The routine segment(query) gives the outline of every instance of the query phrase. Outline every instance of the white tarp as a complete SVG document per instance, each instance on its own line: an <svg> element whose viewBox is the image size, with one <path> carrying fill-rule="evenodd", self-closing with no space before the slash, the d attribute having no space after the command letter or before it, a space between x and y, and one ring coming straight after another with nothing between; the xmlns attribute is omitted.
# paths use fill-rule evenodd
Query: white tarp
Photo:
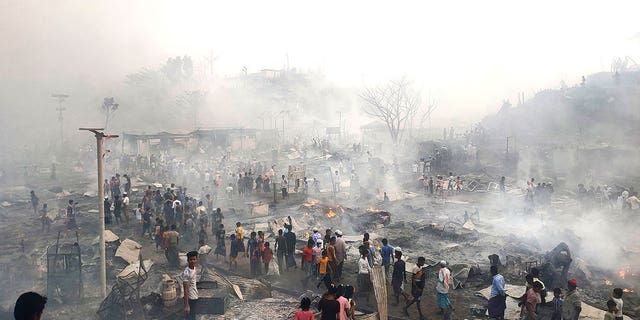
<svg viewBox="0 0 640 320"><path fill-rule="evenodd" d="M149 259L143 261L143 269L140 268L140 264L139 261L130 264L121 271L117 276L119 278L123 279L133 275L138 275L138 271L141 271L141 275L145 275L145 270L148 271L154 263Z"/></svg>
<svg viewBox="0 0 640 320"><path fill-rule="evenodd" d="M114 233L110 230L106 229L105 231L104 229L104 237L105 243L107 243L114 242L119 240L119 237ZM100 244L99 243L100 241L99 236L93 240L92 245Z"/></svg>
<svg viewBox="0 0 640 320"><path fill-rule="evenodd" d="M139 257L140 250L142 247L140 244L130 239L125 239L120 245L116 251L115 256L123 259L130 264L138 261Z"/></svg>

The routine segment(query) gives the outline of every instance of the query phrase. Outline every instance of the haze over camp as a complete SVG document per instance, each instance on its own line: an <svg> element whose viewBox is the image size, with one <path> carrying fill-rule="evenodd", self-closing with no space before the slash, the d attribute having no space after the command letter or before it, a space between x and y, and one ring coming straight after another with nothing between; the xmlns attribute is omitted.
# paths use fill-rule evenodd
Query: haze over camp
<svg viewBox="0 0 640 320"><path fill-rule="evenodd" d="M0 2L0 75L0 236L0 318L5 319L535 319L634 319L640 316L640 237L638 233L640 173L640 31L636 22L639 6L635 1L591 2L406 2L192 1L6 1Z"/></svg>

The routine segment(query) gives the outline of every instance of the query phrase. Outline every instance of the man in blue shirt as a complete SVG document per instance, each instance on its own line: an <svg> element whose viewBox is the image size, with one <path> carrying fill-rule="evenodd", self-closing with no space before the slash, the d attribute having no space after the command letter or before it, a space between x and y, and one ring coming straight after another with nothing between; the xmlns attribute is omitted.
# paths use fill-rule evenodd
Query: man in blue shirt
<svg viewBox="0 0 640 320"><path fill-rule="evenodd" d="M491 293L490 298L488 302L488 312L490 318L502 320L504 317L506 306L505 279L498 272L497 266L493 265L490 269L492 276L492 280Z"/></svg>
<svg viewBox="0 0 640 320"><path fill-rule="evenodd" d="M393 256L394 248L388 245L388 241L385 237L382 241L383 246L380 250L381 255L382 259L382 265L384 266L385 272L385 276L388 282L390 279L390 266L393 261Z"/></svg>

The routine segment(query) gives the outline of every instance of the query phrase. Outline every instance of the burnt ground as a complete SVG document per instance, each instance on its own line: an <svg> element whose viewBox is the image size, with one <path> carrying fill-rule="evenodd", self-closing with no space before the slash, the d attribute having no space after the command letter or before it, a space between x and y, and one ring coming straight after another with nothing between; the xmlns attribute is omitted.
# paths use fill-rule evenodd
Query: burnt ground
<svg viewBox="0 0 640 320"><path fill-rule="evenodd" d="M319 226L321 230L325 227L341 228L346 236L359 236L367 229L378 242L383 237L388 238L391 246L401 246L409 262L415 262L418 256L424 256L433 261L446 260L451 264L465 263L477 267L462 288L452 291L450 295L454 307L452 319L472 318L470 311L474 305L483 306L487 302L477 296L476 292L490 284L488 272L488 255L496 253L505 264L508 256L519 263L510 264L501 272L510 284L524 283L524 261L536 260L561 241L567 242L572 248L577 248L587 241L584 234L566 227L578 223L601 223L609 226L605 230L622 228L614 224L621 219L598 220L586 212L576 217L575 204L570 198L558 196L553 206L555 210L538 210L535 215L526 215L518 210L521 194L515 191L505 199L494 193L465 193L450 196L447 200L422 195L385 204L375 201L349 200L345 193L338 196L337 202L349 211L329 219L323 211L301 209L302 198L295 196L272 207L270 219L290 215L303 227ZM0 231L5 239L0 247L1 283L2 309L9 310L19 293L29 290L44 292L46 287L46 266L43 257L47 245L55 243L59 231L64 241L75 241L75 231L67 231L62 219L54 221L49 233L42 233L38 219L32 214L28 199L28 190L34 188L42 201L49 203L50 208L65 208L67 199L72 198L79 202L77 207L80 243L83 251L84 297L83 301L67 301L64 297L52 297L47 309L49 317L53 319L93 319L101 300L97 288L97 262L92 242L98 231L97 213L89 213L97 201L95 197L81 195L92 188L83 175L77 175L65 179L64 194L45 191L57 187L59 183L45 179L35 179L26 183L25 187L12 189L15 194L5 193L4 200L11 202L0 211ZM605 279L612 281L612 285L637 289L637 275L631 269L623 281L615 271L619 267L601 268L598 263L580 255L581 250L575 249L574 258L582 261L581 268L572 268L570 276L583 277L581 289L587 302L602 308L612 287L603 284ZM108 227L122 239L131 238L143 245L143 257L154 260L150 278L142 288L145 293L159 290L159 278L162 273L177 275L182 269L167 267L163 253L155 250L153 240L140 238L140 225L132 224ZM275 286L302 294L301 270L293 270L280 277L264 277ZM429 278L421 306L427 318L437 318L434 271ZM392 223L385 227L372 225L362 219L362 213L371 206L391 212ZM239 209L237 216L227 215L224 222L229 232L235 221L244 221L248 232L255 223L263 222L266 218L252 218ZM462 228L464 210L471 212L477 207L480 212L480 220L475 222L474 231ZM355 284L356 258L352 253L345 266L344 283ZM270 318L283 319L297 307L297 296L290 297L291 307L289 313L284 307L271 311ZM638 295L634 292L625 294L625 312L634 317L633 309L638 306ZM125 264L117 258L108 261L108 274L110 279ZM404 318L401 307L392 305L394 300L390 295L389 314L396 318ZM240 259L238 274L249 275L247 259ZM321 204L333 202L326 194L315 196ZM216 267L227 268L225 263L209 258ZM623 235L624 243L631 243L635 234ZM192 250L195 245L183 243L183 251ZM634 255L633 246L625 248L626 255ZM411 319L417 317L415 307L410 309ZM349 244L353 247L360 245L357 241ZM615 255L620 248L611 248Z"/></svg>

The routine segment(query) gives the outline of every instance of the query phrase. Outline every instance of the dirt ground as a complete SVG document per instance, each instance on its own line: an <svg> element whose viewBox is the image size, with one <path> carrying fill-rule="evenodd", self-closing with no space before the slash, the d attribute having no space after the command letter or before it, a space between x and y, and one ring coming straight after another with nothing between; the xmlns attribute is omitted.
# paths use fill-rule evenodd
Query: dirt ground
<svg viewBox="0 0 640 320"><path fill-rule="evenodd" d="M226 214L224 222L229 235L236 221L242 221L247 231L251 231L256 223L290 216L310 232L311 227L341 229L346 236L360 236L367 230L378 244L382 238L387 238L391 246L401 246L408 263L414 263L419 255L433 261L446 260L451 264L467 263L476 267L477 273L470 276L464 285L450 293L453 308L452 319L473 319L472 310L481 309L487 302L475 293L490 284L488 255L497 253L505 264L509 255L526 261L538 259L561 241L578 246L583 236L566 228L578 219L586 223L595 223L587 213L575 218L575 202L569 198L558 196L559 201L553 205L554 210L539 210L533 215L525 215L517 210L523 196L515 189L504 198L496 193L468 192L450 195L447 199L417 193L409 197L398 191L392 196L404 199L383 203L377 199L350 199L346 192L337 195L336 204L328 193L313 196L321 203L333 206L338 204L355 212L365 212L370 206L390 212L393 220L388 226L363 227L364 222L339 212L336 218L327 218L326 212L309 210L300 205L307 199L295 194L288 200L280 201L272 207L268 218L251 218L245 210L239 210L236 216ZM90 180L82 174L65 178L64 194L45 191L59 185L55 180L35 179L23 183L24 187L11 189L15 196L4 188L5 200L11 200L9 205L2 205L0 213L0 234L6 239L0 246L0 265L2 272L0 279L1 308L9 311L19 293L29 290L46 291L46 263L43 257L47 246L55 243L59 232L63 242L75 242L76 232L67 230L62 219L54 221L49 232L42 232L39 220L33 213L28 202L28 190L35 189L42 203L47 202L52 209L64 209L67 199L73 198L78 204L78 235L83 254L84 300L71 302L52 296L47 312L50 319L93 319L101 300L97 289L98 264L92 243L98 231L97 214L88 211L96 208L97 197L81 195L91 188ZM182 268L167 267L163 252L155 249L154 241L140 236L141 226L132 221L128 224L114 225L107 227L122 239L129 238L141 243L143 257L155 261L150 277L142 288L143 293L158 292L161 274L178 275ZM616 274L593 267L591 283L581 287L587 301L602 308L611 288L602 283L603 278L615 280L615 285L637 285L637 278L633 273L624 281L615 278ZM274 292L274 299L252 306L269 313L268 318L285 320L297 307L298 296ZM299 270L284 271L282 276L264 276L273 286L301 294L306 292L301 283L303 272ZM432 319L441 317L436 306L435 272L429 274L421 305L425 316ZM228 315L218 317L208 316L203 319L261 319L250 312L253 302L240 303L233 299ZM524 282L525 269L522 264L508 264L501 272L509 283L520 284ZM401 306L394 305L392 290L388 286L390 319L418 319L415 305L410 308L410 317L405 316ZM356 256L352 253L345 264L343 283L355 284ZM465 210L470 213L477 208L480 213L471 230L463 227ZM630 292L625 297L626 309L631 315L639 300L636 292ZM119 260L108 261L108 279L112 278L124 264ZM249 268L247 258L241 258L236 274L249 275ZM210 257L208 261L218 268L226 269L228 264ZM195 243L189 244L182 242L182 252L195 249ZM357 305L371 311L373 306L357 301ZM303 234L298 230L299 248L303 247ZM228 204L221 202L222 212L227 212ZM355 249L360 243L356 241L347 244ZM268 233L267 240L273 242L273 235ZM131 203L138 203L139 199L134 196ZM261 194L262 199L272 198ZM310 289L320 294L321 290Z"/></svg>

